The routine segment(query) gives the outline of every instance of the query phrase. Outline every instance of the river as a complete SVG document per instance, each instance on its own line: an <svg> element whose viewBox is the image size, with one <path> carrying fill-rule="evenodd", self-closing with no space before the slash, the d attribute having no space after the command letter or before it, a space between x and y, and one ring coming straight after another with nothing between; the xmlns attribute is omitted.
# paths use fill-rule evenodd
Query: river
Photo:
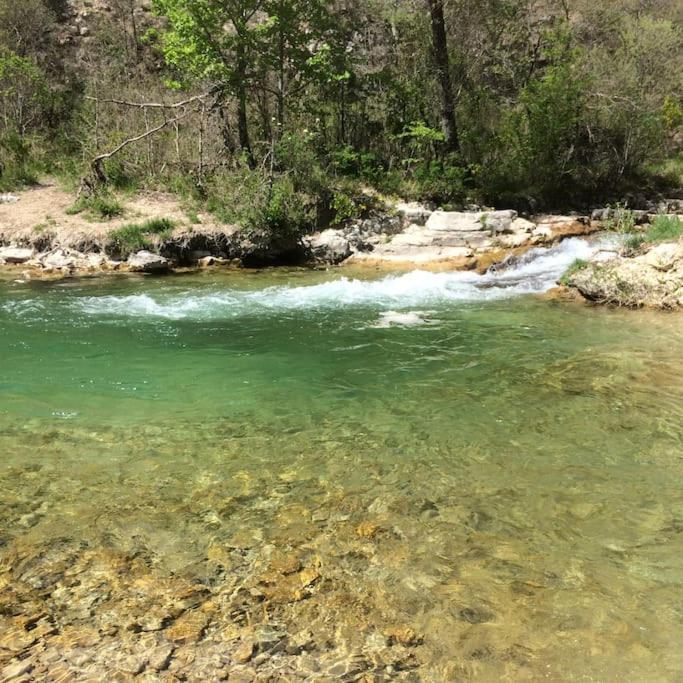
<svg viewBox="0 0 683 683"><path fill-rule="evenodd" d="M34 680L101 680L113 674L151 680L410 680L673 681L683 676L681 588L683 577L683 325L679 315L594 308L539 299L574 259L588 257L597 246L574 238L551 250L538 249L492 274L283 270L194 274L156 279L116 277L46 283L0 281L0 668L22 665Z"/></svg>

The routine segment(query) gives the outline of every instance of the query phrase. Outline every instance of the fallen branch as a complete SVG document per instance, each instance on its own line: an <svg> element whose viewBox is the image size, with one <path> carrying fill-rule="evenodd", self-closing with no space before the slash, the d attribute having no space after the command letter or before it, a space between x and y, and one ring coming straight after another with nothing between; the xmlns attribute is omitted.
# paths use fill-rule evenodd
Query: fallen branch
<svg viewBox="0 0 683 683"><path fill-rule="evenodd" d="M107 180L103 165L105 161L111 158L130 145L145 139L159 132L165 128L178 122L186 117L190 112L185 110L177 116L166 120L160 124L133 137L126 139L111 151L97 155L90 163L90 174L82 178L77 197L78 195L79 199L83 194L93 194L99 186L106 184ZM193 98L183 104L188 104L198 98Z"/></svg>

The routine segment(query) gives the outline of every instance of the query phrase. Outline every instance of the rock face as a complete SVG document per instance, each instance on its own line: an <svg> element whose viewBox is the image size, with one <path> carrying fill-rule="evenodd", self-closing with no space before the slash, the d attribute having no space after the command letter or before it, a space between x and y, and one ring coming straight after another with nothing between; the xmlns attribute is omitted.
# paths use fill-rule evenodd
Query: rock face
<svg viewBox="0 0 683 683"><path fill-rule="evenodd" d="M271 232L264 229L255 229L237 237L236 252L243 265L250 267L259 267L272 265L295 264L304 260L305 254L305 248L296 231Z"/></svg>
<svg viewBox="0 0 683 683"><path fill-rule="evenodd" d="M586 298L593 301L632 307L674 308L683 307L683 241L659 244L649 249L646 253L634 258L619 256L604 262L593 262L571 274L568 279L568 284L576 289Z"/></svg>
<svg viewBox="0 0 683 683"><path fill-rule="evenodd" d="M168 272L170 265L169 260L162 256L146 251L141 251L130 256L128 260L128 265L131 272L159 273Z"/></svg>

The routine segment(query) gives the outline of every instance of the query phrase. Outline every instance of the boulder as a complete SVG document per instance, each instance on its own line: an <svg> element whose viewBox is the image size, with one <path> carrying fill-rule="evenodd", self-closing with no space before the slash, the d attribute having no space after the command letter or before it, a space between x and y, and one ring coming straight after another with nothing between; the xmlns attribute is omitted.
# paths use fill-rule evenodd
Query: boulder
<svg viewBox="0 0 683 683"><path fill-rule="evenodd" d="M219 260L216 257L209 255L197 259L197 265L201 268L207 268L212 267L218 264Z"/></svg>
<svg viewBox="0 0 683 683"><path fill-rule="evenodd" d="M503 210L499 211L487 212L482 214L480 220L484 227L495 235L500 233L505 234L513 232L513 224L517 217L517 212L512 210Z"/></svg>
<svg viewBox="0 0 683 683"><path fill-rule="evenodd" d="M514 234L517 233L521 233L532 234L536 227L536 224L528 220L522 218L516 217L512 222L510 226L510 232Z"/></svg>
<svg viewBox="0 0 683 683"><path fill-rule="evenodd" d="M598 231L599 227L596 223L592 223L588 217L582 216L539 216L535 222L536 226L533 233L539 243L556 241L567 237L587 235Z"/></svg>
<svg viewBox="0 0 683 683"><path fill-rule="evenodd" d="M169 260L160 255L143 250L128 257L128 264L130 272L160 273L167 272L170 267Z"/></svg>
<svg viewBox="0 0 683 683"><path fill-rule="evenodd" d="M350 241L342 230L329 229L316 234L307 239L307 244L311 252L314 257L325 262L335 264L344 260L350 256L352 252Z"/></svg>
<svg viewBox="0 0 683 683"><path fill-rule="evenodd" d="M48 253L40 258L40 263L43 268L59 270L73 270L78 266L81 261L85 263L86 257L82 254L59 248Z"/></svg>
<svg viewBox="0 0 683 683"><path fill-rule="evenodd" d="M235 252L245 267L260 267L274 265L286 265L299 263L304 260L306 252L305 246L296 231L275 231L264 229L241 230L235 237Z"/></svg>
<svg viewBox="0 0 683 683"><path fill-rule="evenodd" d="M9 264L23 264L30 260L34 255L34 250L30 248L8 247L0 248L0 259Z"/></svg>

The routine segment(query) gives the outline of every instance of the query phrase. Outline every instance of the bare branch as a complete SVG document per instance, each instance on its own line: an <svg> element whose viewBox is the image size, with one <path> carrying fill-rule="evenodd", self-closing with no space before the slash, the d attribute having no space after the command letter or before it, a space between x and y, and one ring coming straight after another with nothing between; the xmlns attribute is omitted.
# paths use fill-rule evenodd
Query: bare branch
<svg viewBox="0 0 683 683"><path fill-rule="evenodd" d="M137 108L164 109L177 109L185 107L197 101L200 101L208 97L213 93L215 89L211 91L194 96L180 102L168 104L155 102L145 102L139 103L115 99L103 99L92 96L86 96L85 99L99 103L106 103Z"/></svg>

